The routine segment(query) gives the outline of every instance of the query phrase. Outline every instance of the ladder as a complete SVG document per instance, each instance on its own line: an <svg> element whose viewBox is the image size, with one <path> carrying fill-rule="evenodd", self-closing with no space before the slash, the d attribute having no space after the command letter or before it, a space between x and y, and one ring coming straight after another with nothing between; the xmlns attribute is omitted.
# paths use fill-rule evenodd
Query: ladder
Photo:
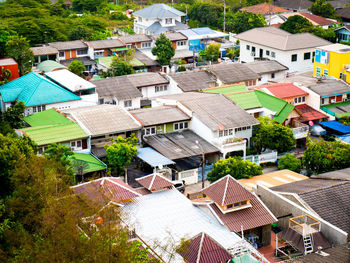
<svg viewBox="0 0 350 263"><path fill-rule="evenodd" d="M312 237L311 234L307 234L309 235L305 235L303 236L304 248L304 254L306 255L312 253L313 251Z"/></svg>

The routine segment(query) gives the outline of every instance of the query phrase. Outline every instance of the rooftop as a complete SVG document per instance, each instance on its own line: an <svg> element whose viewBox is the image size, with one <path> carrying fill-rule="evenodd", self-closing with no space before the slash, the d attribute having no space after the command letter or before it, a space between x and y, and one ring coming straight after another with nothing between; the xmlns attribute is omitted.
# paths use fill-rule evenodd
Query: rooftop
<svg viewBox="0 0 350 263"><path fill-rule="evenodd" d="M55 109L52 109L54 108L43 111L24 117L23 120L32 127L61 124L67 124L71 123L71 119L70 121L66 116Z"/></svg>
<svg viewBox="0 0 350 263"><path fill-rule="evenodd" d="M88 164L88 166L85 170L84 168L84 173L96 172L97 171L105 170L107 169L107 165L105 164L92 154L80 153L75 153L74 151L72 158L70 158L72 162L74 160L79 160L84 162Z"/></svg>
<svg viewBox="0 0 350 263"><path fill-rule="evenodd" d="M251 70L256 73L260 75L265 74L277 72L285 70L289 70L287 69L289 68L281 64L275 60L267 60L265 61L258 61L245 63L246 66Z"/></svg>
<svg viewBox="0 0 350 263"><path fill-rule="evenodd" d="M345 94L349 94L350 92L350 85L349 85L343 81L335 79L324 79L317 83L315 78L314 77L314 81L312 84L308 84L304 85L305 84L301 82L297 82L313 91L322 97L328 97L336 95Z"/></svg>
<svg viewBox="0 0 350 263"><path fill-rule="evenodd" d="M326 51L328 51L340 53L350 53L350 47L347 45L336 43L337 44L333 44L325 46L318 48L319 49Z"/></svg>
<svg viewBox="0 0 350 263"><path fill-rule="evenodd" d="M271 94L279 98L283 99L296 97L303 96L307 96L308 94L307 92L298 87L291 83L274 83L266 85L258 86L259 89L265 89Z"/></svg>
<svg viewBox="0 0 350 263"><path fill-rule="evenodd" d="M127 35L119 37L119 40L126 44L129 44L141 42L148 42L152 40L149 36L142 34L135 34L133 35Z"/></svg>
<svg viewBox="0 0 350 263"><path fill-rule="evenodd" d="M165 4L161 3L162 4L154 4L150 6L148 6L133 13L133 15L138 16L145 18L154 18L158 19L171 18L175 18L181 16L185 16L185 13L182 12Z"/></svg>
<svg viewBox="0 0 350 263"><path fill-rule="evenodd" d="M258 74L253 71L247 66L245 64L237 63L219 63L221 64L216 64L209 67L209 71L210 71L220 80L224 83L227 84L232 84L241 82L251 80L259 79L260 77Z"/></svg>
<svg viewBox="0 0 350 263"><path fill-rule="evenodd" d="M296 10L307 10L313 3L312 1L308 0L293 1L287 0L276 0L274 1L275 5L289 9Z"/></svg>
<svg viewBox="0 0 350 263"><path fill-rule="evenodd" d="M309 254L299 258L295 259L294 263L311 263L309 262L316 263L333 263L346 262L350 262L350 252L349 248L345 245L341 245L343 246L338 246L330 248L323 250L324 253L328 254L328 256L324 256L316 253Z"/></svg>
<svg viewBox="0 0 350 263"><path fill-rule="evenodd" d="M163 34L171 41L174 41L187 40L187 37L181 33L179 32L167 32ZM154 36L155 39L157 39L161 36L159 35Z"/></svg>
<svg viewBox="0 0 350 263"><path fill-rule="evenodd" d="M144 147L138 149L137 157L141 159L152 167L158 167L173 164L175 164L176 163L172 161L153 149L149 147Z"/></svg>
<svg viewBox="0 0 350 263"><path fill-rule="evenodd" d="M67 68L63 65L55 61L51 60L48 60L44 61L39 64L38 63L37 69L38 69L43 73L45 73L60 69L65 69Z"/></svg>
<svg viewBox="0 0 350 263"><path fill-rule="evenodd" d="M89 40L88 45L92 46L95 50L102 49L109 49L114 48L123 47L126 45L119 40L117 39L108 39L106 40L102 40L90 41Z"/></svg>
<svg viewBox="0 0 350 263"><path fill-rule="evenodd" d="M256 14L260 14L265 15L269 14L280 13L289 12L289 10L283 8L267 3L261 3L256 5L245 7L240 9L241 11L245 11Z"/></svg>
<svg viewBox="0 0 350 263"><path fill-rule="evenodd" d="M73 40L75 41L71 41L55 42L49 43L49 46L56 48L59 51L71 50L78 49L84 49L89 47L81 40Z"/></svg>
<svg viewBox="0 0 350 263"><path fill-rule="evenodd" d="M211 88L210 88L203 90L203 92L212 93L216 93L227 94L246 91L249 89L245 86L247 85L241 84L243 85L232 85L222 86Z"/></svg>
<svg viewBox="0 0 350 263"><path fill-rule="evenodd" d="M41 46L37 47L32 47L30 48L33 52L35 57L36 56L49 55L54 54L58 54L58 50L54 47L48 46Z"/></svg>
<svg viewBox="0 0 350 263"><path fill-rule="evenodd" d="M295 15L299 15L305 18L315 26L321 26L335 24L338 22L335 20L326 18L316 15L310 13L300 12L292 12L294 13L283 14L283 16L287 18Z"/></svg>
<svg viewBox="0 0 350 263"><path fill-rule="evenodd" d="M324 179L341 180L345 180L350 181L350 168L346 168L344 169L338 170L321 174L317 175L312 175L311 177L313 178Z"/></svg>
<svg viewBox="0 0 350 263"><path fill-rule="evenodd" d="M328 118L328 116L326 115L306 104L299 104L301 105L296 105L295 108L296 112L299 113L303 120L303 121L307 121L318 120L325 118Z"/></svg>
<svg viewBox="0 0 350 263"><path fill-rule="evenodd" d="M13 65L17 64L17 62L12 58L3 58L5 59L0 59L0 66Z"/></svg>
<svg viewBox="0 0 350 263"><path fill-rule="evenodd" d="M203 89L209 88L211 84L215 84L216 80L216 79L213 75L206 71L183 71L185 72L171 73L168 75L177 83L179 88L183 91L185 92L192 91L197 91Z"/></svg>
<svg viewBox="0 0 350 263"><path fill-rule="evenodd" d="M143 72L145 73L140 73L127 75L127 77L132 84L136 87L139 88L144 87L157 85L168 84L169 82L168 80L159 73L157 72Z"/></svg>
<svg viewBox="0 0 350 263"><path fill-rule="evenodd" d="M141 185L150 191L154 192L155 191L167 189L171 189L173 187L173 183L168 179L162 175L157 173L155 173L139 178L137 178L136 181Z"/></svg>

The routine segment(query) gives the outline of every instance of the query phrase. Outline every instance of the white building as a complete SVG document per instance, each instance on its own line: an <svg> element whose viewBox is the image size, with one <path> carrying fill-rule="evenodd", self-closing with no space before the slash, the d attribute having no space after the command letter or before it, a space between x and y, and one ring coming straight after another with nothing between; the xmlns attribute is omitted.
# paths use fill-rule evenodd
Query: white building
<svg viewBox="0 0 350 263"><path fill-rule="evenodd" d="M262 28L255 28L237 35L236 38L240 40L240 58L241 62L252 62L258 59L266 59L275 60L289 68L289 73L299 73L309 71L313 69L313 59L316 47L328 45L331 43L309 33L293 34L274 27L264 27Z"/></svg>
<svg viewBox="0 0 350 263"><path fill-rule="evenodd" d="M288 68L278 62L279 61L273 60L263 60L261 61L249 62L245 64L247 67L259 75L260 75L257 85L260 85L265 84L271 82L275 82L285 78Z"/></svg>

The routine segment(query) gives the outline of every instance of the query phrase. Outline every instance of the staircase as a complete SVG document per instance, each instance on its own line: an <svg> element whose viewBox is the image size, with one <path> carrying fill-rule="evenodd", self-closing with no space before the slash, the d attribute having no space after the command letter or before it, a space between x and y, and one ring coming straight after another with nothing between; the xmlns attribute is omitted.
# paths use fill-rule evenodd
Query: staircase
<svg viewBox="0 0 350 263"><path fill-rule="evenodd" d="M306 255L312 253L313 251L312 237L311 234L307 234L309 235L305 235L303 236L304 248L304 254Z"/></svg>

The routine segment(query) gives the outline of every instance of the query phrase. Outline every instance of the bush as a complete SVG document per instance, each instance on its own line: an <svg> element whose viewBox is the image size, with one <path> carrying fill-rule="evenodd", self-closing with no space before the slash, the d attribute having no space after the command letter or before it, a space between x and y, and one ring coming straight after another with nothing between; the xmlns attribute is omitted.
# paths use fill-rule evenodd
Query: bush
<svg viewBox="0 0 350 263"><path fill-rule="evenodd" d="M300 172L302 167L301 162L301 160L295 157L293 154L287 153L286 155L280 158L278 163L278 167L280 170L287 169L288 169L295 172Z"/></svg>
<svg viewBox="0 0 350 263"><path fill-rule="evenodd" d="M178 71L181 72L186 71L186 68L184 66L180 66L179 68L178 66Z"/></svg>

